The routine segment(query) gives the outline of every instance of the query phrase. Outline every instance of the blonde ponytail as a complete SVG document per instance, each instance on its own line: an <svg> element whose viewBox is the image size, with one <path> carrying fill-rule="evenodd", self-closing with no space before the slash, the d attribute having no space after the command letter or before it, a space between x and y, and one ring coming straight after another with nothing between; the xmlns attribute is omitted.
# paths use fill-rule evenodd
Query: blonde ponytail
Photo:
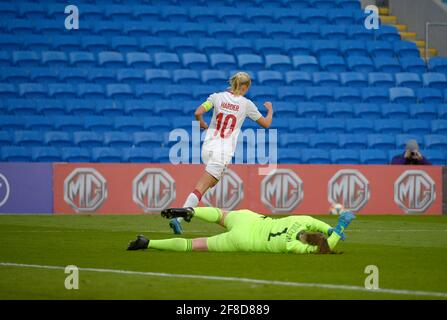
<svg viewBox="0 0 447 320"><path fill-rule="evenodd" d="M231 91L235 94L239 95L241 93L241 89L243 85L247 85L247 89L251 84L251 80L250 75L244 72L238 72L232 76L229 81L229 83L231 87Z"/></svg>

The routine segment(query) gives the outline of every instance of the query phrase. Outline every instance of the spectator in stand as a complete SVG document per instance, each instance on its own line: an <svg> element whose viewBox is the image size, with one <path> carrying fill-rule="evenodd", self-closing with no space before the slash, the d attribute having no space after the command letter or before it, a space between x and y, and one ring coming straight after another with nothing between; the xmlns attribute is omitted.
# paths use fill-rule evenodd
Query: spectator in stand
<svg viewBox="0 0 447 320"><path fill-rule="evenodd" d="M391 164L394 165L431 165L431 164L420 152L418 144L416 140L409 140L406 144L406 148L404 153L400 155L393 157Z"/></svg>

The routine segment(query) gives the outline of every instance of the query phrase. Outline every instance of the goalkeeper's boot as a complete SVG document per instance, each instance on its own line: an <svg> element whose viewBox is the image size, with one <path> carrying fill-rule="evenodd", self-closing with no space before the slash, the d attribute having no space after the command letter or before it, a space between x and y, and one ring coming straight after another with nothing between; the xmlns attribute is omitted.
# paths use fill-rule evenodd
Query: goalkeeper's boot
<svg viewBox="0 0 447 320"><path fill-rule="evenodd" d="M169 218L167 219L179 218L183 218L186 222L190 222L192 217L194 216L194 209L191 207L187 207L185 208L170 208L166 209L161 212L162 217Z"/></svg>
<svg viewBox="0 0 447 320"><path fill-rule="evenodd" d="M136 239L136 240L129 242L127 249L128 250L132 250L147 249L149 244L149 241L151 241L142 235L138 235Z"/></svg>
<svg viewBox="0 0 447 320"><path fill-rule="evenodd" d="M329 228L328 231L328 236L332 236L330 235L334 232L334 228ZM343 232L340 236L340 240L344 241L346 238L346 236Z"/></svg>
<svg viewBox="0 0 447 320"><path fill-rule="evenodd" d="M344 231L349 225L356 217L351 211L345 211L340 215L337 226L335 227L334 232L338 234L341 237L345 236L344 235Z"/></svg>

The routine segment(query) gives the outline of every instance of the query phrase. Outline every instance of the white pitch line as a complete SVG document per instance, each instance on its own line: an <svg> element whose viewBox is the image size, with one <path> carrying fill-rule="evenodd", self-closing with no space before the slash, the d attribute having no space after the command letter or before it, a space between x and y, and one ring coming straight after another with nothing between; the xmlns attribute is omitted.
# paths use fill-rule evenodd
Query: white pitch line
<svg viewBox="0 0 447 320"><path fill-rule="evenodd" d="M447 298L447 293L441 292L434 292L418 291L394 289L385 289L381 288L377 289L367 289L361 286L343 285L328 284L308 283L281 281L231 277L198 275L184 274L172 274L168 273L144 272L112 269L90 268L77 268L81 271L85 271L103 273L109 273L135 275L168 278L174 278L193 279L217 281L234 282L269 285L295 287L305 287L340 290L379 293L384 293L401 295L420 296L426 296L443 298ZM32 264L20 264L16 263L0 262L0 266L26 268L60 270L65 270L65 267L59 266L36 265Z"/></svg>

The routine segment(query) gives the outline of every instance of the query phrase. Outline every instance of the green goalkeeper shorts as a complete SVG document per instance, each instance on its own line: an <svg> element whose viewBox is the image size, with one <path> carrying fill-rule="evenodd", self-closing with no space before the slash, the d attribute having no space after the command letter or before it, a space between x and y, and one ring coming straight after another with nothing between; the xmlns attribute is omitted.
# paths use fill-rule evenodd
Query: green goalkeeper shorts
<svg viewBox="0 0 447 320"><path fill-rule="evenodd" d="M224 222L227 232L214 236L208 238L207 240L208 250L216 252L226 252L249 251L252 249L250 236L253 225L258 221L265 217L249 210L238 210L229 212Z"/></svg>

